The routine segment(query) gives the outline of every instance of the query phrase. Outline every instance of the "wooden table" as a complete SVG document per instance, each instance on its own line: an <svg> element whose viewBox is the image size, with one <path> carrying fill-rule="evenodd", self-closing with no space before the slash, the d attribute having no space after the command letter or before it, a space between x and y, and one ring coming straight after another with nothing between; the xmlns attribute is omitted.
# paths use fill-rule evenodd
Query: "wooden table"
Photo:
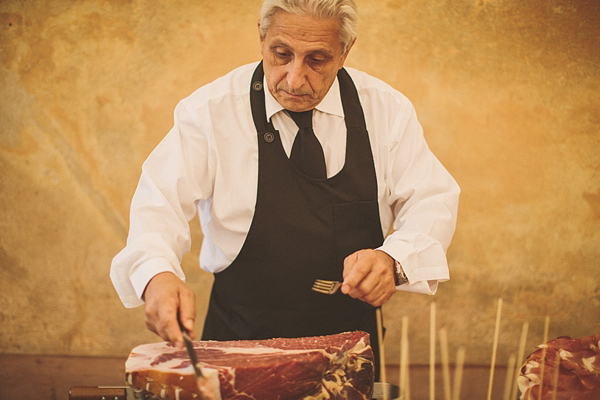
<svg viewBox="0 0 600 400"><path fill-rule="evenodd" d="M74 386L125 386L124 369L126 358L112 357L39 356L29 355L12 355L0 354L0 400L68 400L69 389ZM461 395L462 400L485 400L487 395L489 366L465 366ZM410 365L411 400L429 400L429 368L425 365ZM492 399L501 400L503 396L506 368L496 366ZM444 399L441 367L436 370L436 399ZM388 382L398 384L398 366L391 365L386 369Z"/></svg>

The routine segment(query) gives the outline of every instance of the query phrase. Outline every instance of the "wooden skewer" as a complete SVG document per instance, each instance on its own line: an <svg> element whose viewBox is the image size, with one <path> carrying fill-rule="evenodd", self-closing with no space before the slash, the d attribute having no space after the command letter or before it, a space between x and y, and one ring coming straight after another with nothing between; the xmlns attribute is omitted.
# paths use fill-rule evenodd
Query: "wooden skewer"
<svg viewBox="0 0 600 400"><path fill-rule="evenodd" d="M540 369L540 380L539 389L538 400L542 400L543 384L543 380L545 365L546 356L547 350L547 346L549 326L549 316L546 316L545 321L544 327L544 331L542 343L543 348Z"/></svg>
<svg viewBox="0 0 600 400"><path fill-rule="evenodd" d="M440 341L440 345L442 365L443 380L444 388L444 396L445 400L451 400L450 370L449 365L448 346L447 331L444 327L439 330Z"/></svg>
<svg viewBox="0 0 600 400"><path fill-rule="evenodd" d="M380 380L383 384L387 382L386 373L385 355L384 348L383 337L382 314L380 307L376 309L377 329L378 340L380 357ZM388 400L388 394L386 390L384 390L383 395L384 400Z"/></svg>
<svg viewBox="0 0 600 400"><path fill-rule="evenodd" d="M518 352L516 367L515 369L513 383L513 388L511 394L511 399L515 399L517 395L518 389L518 378L520 374L520 368L524 361L524 355L527 338L529 324L526 320L523 324L520 341Z"/></svg>
<svg viewBox="0 0 600 400"><path fill-rule="evenodd" d="M400 350L401 348L400 369L399 383L401 395L404 395L404 400L410 400L409 386L408 351L408 316L403 316L402 320L401 343Z"/></svg>
<svg viewBox="0 0 600 400"><path fill-rule="evenodd" d="M407 368L406 377L406 386L405 390L406 396L406 400L410 400L411 396L410 382L409 375L409 371ZM407 346L406 355L407 353L407 360L411 359L410 358L410 350Z"/></svg>
<svg viewBox="0 0 600 400"><path fill-rule="evenodd" d="M553 379L553 387L552 400L556 400L557 398L558 381L560 368L560 363L561 359L560 357L560 353L558 352L556 356L557 358L557 365L556 363Z"/></svg>
<svg viewBox="0 0 600 400"><path fill-rule="evenodd" d="M516 361L516 354L514 353L512 354L511 354L508 361L506 379L505 381L504 394L503 400L510 400L510 396L512 384L512 380L513 376L512 372L514 368Z"/></svg>
<svg viewBox="0 0 600 400"><path fill-rule="evenodd" d="M430 308L430 355L429 359L430 365L429 371L430 373L429 392L430 396L430 400L435 400L435 364L436 356L435 351L436 347L435 343L435 339L436 325L435 327L436 319L436 306L435 302L432 302Z"/></svg>
<svg viewBox="0 0 600 400"><path fill-rule="evenodd" d="M465 357L465 347L459 347L457 351L456 360L456 365L454 377L453 390L453 400L460 400L460 394L462 383L463 372Z"/></svg>
<svg viewBox="0 0 600 400"><path fill-rule="evenodd" d="M502 298L498 298L498 303L496 319L494 335L493 343L492 356L490 371L489 384L488 389L487 400L491 400L494 374L496 359L497 350L500 325L502 305Z"/></svg>

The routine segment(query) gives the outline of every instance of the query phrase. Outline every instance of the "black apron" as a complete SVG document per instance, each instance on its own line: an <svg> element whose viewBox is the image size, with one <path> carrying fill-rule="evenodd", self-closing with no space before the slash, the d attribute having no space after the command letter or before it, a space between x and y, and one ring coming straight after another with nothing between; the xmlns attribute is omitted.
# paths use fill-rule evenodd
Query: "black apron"
<svg viewBox="0 0 600 400"><path fill-rule="evenodd" d="M250 91L252 114L258 135L259 157L258 189L254 215L248 235L238 256L224 271L216 273L203 332L202 340L228 340L315 336L358 330L370 332L372 348L378 361L378 352L375 307L339 292L333 295L321 294L310 290L315 279L342 280L343 258L358 250L379 247L383 241L377 198L377 184L373 158L363 113L355 86L347 72L341 68L338 75L347 131L346 157L344 166L338 174L328 179L316 179L308 177L297 170L286 155L278 132L266 118L263 83L263 70L261 62L253 74ZM379 361L374 364L378 373Z"/></svg>

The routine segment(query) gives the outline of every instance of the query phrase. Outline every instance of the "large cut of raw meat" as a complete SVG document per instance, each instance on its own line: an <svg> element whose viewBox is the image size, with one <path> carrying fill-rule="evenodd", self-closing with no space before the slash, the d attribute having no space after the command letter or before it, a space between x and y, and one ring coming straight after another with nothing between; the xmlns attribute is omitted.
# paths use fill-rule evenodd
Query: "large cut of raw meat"
<svg viewBox="0 0 600 400"><path fill-rule="evenodd" d="M214 394L215 399L253 399L258 400L281 399L370 399L373 391L374 377L373 355L368 332L357 331L316 337L243 341L193 341L207 389ZM185 350L181 350L166 342L141 345L133 349L126 363L126 377L128 384L137 390L151 393L160 398L181 400L202 398L196 383L193 368Z"/></svg>
<svg viewBox="0 0 600 400"><path fill-rule="evenodd" d="M522 394L520 400L600 400L600 333L596 335L575 339L565 336L557 338L539 346L537 350L529 356L522 367L518 382L519 388Z"/></svg>

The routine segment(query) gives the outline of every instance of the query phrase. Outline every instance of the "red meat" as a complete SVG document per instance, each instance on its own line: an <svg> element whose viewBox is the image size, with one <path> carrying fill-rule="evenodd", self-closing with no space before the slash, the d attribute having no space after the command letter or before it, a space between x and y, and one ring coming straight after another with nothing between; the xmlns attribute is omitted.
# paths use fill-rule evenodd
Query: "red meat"
<svg viewBox="0 0 600 400"><path fill-rule="evenodd" d="M373 355L368 334L364 332L348 332L329 336L248 341L194 341L194 348L199 360L199 365L205 377L204 384L214 394L216 399L254 399L258 400L311 398L316 399L371 399L374 374ZM131 353L126 364L126 380L135 389L153 394L161 398L183 400L201 398L187 353L165 342L137 346Z"/></svg>
<svg viewBox="0 0 600 400"><path fill-rule="evenodd" d="M540 346L537 350L528 357L525 363L521 368L521 373L518 379L519 387L522 393L521 400L539 400L539 390L543 390L541 399L548 400L555 398L559 400L595 400L600 399L600 333L596 335L575 339L566 336L558 338ZM556 386L556 394L554 394L556 374L558 374ZM541 376L542 363L544 365L543 378ZM544 358L544 348L546 353Z"/></svg>

